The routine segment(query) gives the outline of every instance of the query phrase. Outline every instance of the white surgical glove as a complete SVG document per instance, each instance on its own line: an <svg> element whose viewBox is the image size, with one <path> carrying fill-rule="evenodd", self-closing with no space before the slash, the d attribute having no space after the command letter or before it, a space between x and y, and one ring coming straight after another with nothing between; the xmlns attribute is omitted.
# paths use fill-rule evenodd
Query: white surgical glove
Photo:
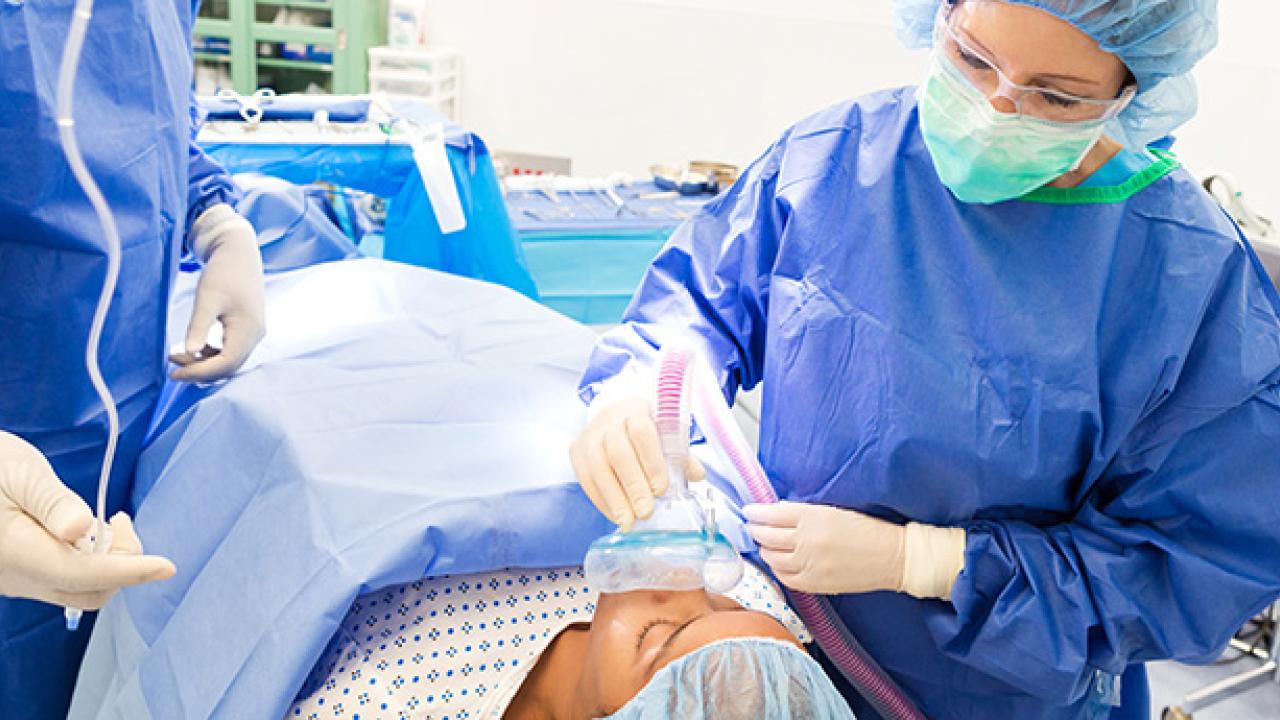
<svg viewBox="0 0 1280 720"><path fill-rule="evenodd" d="M648 518L654 510L654 498L665 493L670 485L656 422L653 396L655 386L651 377L637 373L632 376L616 378L603 389L591 405L588 423L571 447L570 456L575 473L586 495L601 512L625 531L629 531L637 518ZM705 469L690 455L685 475L688 481L697 482L706 478Z"/></svg>
<svg viewBox="0 0 1280 720"><path fill-rule="evenodd" d="M102 607L119 588L172 577L176 568L165 558L142 555L142 546L126 514L117 514L110 522L112 545L109 553L99 555L77 550L72 546L90 530L94 517L84 501L59 481L44 455L19 437L0 431L0 595L35 600L92 611Z"/></svg>
<svg viewBox="0 0 1280 720"><path fill-rule="evenodd" d="M182 352L171 355L170 360L180 367L172 373L172 379L190 382L207 382L228 377L244 364L265 333L263 269L256 233L251 225L226 204L218 204L205 211L195 222L191 231L191 242L194 253L204 266L195 295L193 311ZM207 337L218 320L223 325L223 343L220 350L207 347Z"/></svg>
<svg viewBox="0 0 1280 720"><path fill-rule="evenodd" d="M966 535L963 529L934 527L917 523L901 526L854 511L819 505L785 502L772 505L749 505L743 508L748 531L761 548L761 557L784 585L799 591L821 594L861 593L886 590L906 593L915 597L949 600L955 581L963 569Z"/></svg>

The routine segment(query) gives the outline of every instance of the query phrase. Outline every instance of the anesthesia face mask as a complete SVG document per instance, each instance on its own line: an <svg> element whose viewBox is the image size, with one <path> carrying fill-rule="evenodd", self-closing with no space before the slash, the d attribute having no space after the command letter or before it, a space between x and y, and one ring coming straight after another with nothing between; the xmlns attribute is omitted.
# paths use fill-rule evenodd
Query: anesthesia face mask
<svg viewBox="0 0 1280 720"><path fill-rule="evenodd" d="M584 569L589 583L600 592L619 593L641 590L684 591L702 589L718 594L726 593L738 583L743 573L743 562L738 552L717 528L713 512L690 492L684 470L687 466L691 422L689 387L696 374L686 372L694 355L681 351L664 352L660 363L657 400L657 422L670 482L668 491L656 499L652 516L638 521L629 532L619 531L601 538L591 545L584 563Z"/></svg>
<svg viewBox="0 0 1280 720"><path fill-rule="evenodd" d="M738 552L725 537L716 530L714 522L691 493L679 496L669 492L656 500L653 516L638 522L629 532L619 531L598 539L590 546L584 565L585 574L592 587L603 593L620 593L642 590L684 591L702 589L718 594L725 594L738 583L743 573L743 562Z"/></svg>

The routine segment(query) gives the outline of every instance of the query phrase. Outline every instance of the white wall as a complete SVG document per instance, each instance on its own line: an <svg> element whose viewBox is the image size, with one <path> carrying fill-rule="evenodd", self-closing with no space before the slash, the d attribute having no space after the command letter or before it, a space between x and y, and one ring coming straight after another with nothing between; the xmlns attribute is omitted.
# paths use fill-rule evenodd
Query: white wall
<svg viewBox="0 0 1280 720"><path fill-rule="evenodd" d="M716 159L749 163L786 127L807 114L839 100L876 88L916 81L924 71L923 57L909 57L892 37L887 3L847 0L432 0L429 33L434 42L459 47L464 59L463 121L498 148L571 155L579 173L604 174L620 168L639 173L652 163L665 160Z"/></svg>
<svg viewBox="0 0 1280 720"><path fill-rule="evenodd" d="M652 162L709 159L748 163L791 122L832 102L883 87L917 82L926 67L923 54L904 51L894 38L888 0L430 0L431 42L460 49L465 67L463 120L497 148L571 156L578 174L604 174L620 168L639 174ZM1280 25L1280 4L1269 0L1222 0L1222 46L1201 68L1202 112L1181 134L1180 154L1193 171L1231 169L1260 209L1280 221L1280 44L1274 37Z"/></svg>
<svg viewBox="0 0 1280 720"><path fill-rule="evenodd" d="M1224 168L1236 175L1247 196L1258 211L1280 224L1280 43L1275 35L1280 26L1280 4L1271 0L1223 0L1221 41L1219 47L1196 71L1201 97L1199 115L1178 132L1179 144L1176 149L1186 165L1199 176Z"/></svg>

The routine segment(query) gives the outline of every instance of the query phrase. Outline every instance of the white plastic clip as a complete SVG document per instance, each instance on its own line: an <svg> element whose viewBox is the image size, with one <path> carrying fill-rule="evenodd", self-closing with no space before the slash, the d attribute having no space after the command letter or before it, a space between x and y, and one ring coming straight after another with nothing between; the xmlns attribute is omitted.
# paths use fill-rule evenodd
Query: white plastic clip
<svg viewBox="0 0 1280 720"><path fill-rule="evenodd" d="M468 224L458 188L449 160L445 139L444 124L435 124L421 131L415 130L409 138L414 157L442 234L450 234L464 230Z"/></svg>
<svg viewBox="0 0 1280 720"><path fill-rule="evenodd" d="M251 95L247 96L242 96L230 90L224 88L217 91L217 97L235 102L239 107L239 113L241 117L248 125L250 129L256 129L265 115L263 105L267 104L277 95L272 88L261 88Z"/></svg>

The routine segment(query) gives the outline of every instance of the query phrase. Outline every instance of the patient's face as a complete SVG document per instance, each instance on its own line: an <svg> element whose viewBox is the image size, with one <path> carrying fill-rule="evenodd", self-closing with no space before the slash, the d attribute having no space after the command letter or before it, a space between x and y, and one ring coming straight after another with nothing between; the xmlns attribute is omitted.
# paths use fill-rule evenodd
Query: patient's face
<svg viewBox="0 0 1280 720"><path fill-rule="evenodd" d="M661 668L676 659L715 641L736 637L768 637L799 644L794 636L770 615L745 609L733 600L699 590L682 592L646 591L602 595L592 622L583 677L579 689L597 717L613 713L637 694Z"/></svg>

